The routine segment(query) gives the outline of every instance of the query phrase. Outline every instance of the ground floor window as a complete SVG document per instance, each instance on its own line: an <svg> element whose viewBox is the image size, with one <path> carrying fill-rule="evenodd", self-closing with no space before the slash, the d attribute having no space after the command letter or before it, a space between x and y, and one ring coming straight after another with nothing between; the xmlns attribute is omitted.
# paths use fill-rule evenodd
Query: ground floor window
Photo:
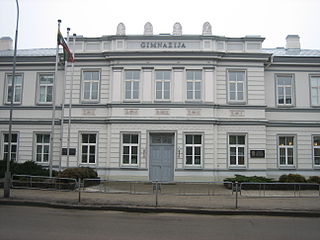
<svg viewBox="0 0 320 240"><path fill-rule="evenodd" d="M12 133L11 136L11 159L12 161L16 161L17 159L18 139L18 134L16 133ZM8 133L4 133L3 136L4 141L3 142L3 160L7 160L9 155L9 135Z"/></svg>
<svg viewBox="0 0 320 240"><path fill-rule="evenodd" d="M185 160L186 166L199 166L201 165L202 157L202 135L200 134L188 134L186 135L185 136Z"/></svg>
<svg viewBox="0 0 320 240"><path fill-rule="evenodd" d="M294 166L294 155L295 147L294 140L294 136L279 136L278 156L279 160L280 167L283 166Z"/></svg>
<svg viewBox="0 0 320 240"><path fill-rule="evenodd" d="M40 134L36 134L36 139L35 143L36 147L36 162L45 163L47 163L49 160L50 148L50 134L46 133L38 133Z"/></svg>
<svg viewBox="0 0 320 240"><path fill-rule="evenodd" d="M315 166L320 167L320 136L314 136L313 139L313 158L314 164Z"/></svg>
<svg viewBox="0 0 320 240"><path fill-rule="evenodd" d="M122 134L122 165L131 166L136 166L138 165L139 151L139 135L137 134L133 134L125 133L127 134Z"/></svg>
<svg viewBox="0 0 320 240"><path fill-rule="evenodd" d="M246 135L229 135L228 144L229 144L228 148L229 152L229 166L234 167L241 167L245 166L246 158Z"/></svg>
<svg viewBox="0 0 320 240"><path fill-rule="evenodd" d="M93 133L82 133L81 136L81 163L86 164L94 164L96 163L97 147L97 134Z"/></svg>

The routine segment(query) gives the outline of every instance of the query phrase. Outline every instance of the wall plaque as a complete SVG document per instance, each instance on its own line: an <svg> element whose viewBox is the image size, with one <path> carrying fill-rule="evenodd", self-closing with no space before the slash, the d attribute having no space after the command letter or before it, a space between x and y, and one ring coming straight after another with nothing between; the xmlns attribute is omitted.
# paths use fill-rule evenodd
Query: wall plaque
<svg viewBox="0 0 320 240"><path fill-rule="evenodd" d="M265 150L250 150L250 157L253 158L265 158Z"/></svg>

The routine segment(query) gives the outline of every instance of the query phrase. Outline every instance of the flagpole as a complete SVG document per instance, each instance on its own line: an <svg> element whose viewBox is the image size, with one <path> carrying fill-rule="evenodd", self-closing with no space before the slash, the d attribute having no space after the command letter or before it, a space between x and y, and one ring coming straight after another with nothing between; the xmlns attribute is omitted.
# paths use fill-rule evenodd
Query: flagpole
<svg viewBox="0 0 320 240"><path fill-rule="evenodd" d="M63 137L64 128L63 123L64 125L64 121L65 97L65 90L66 86L67 72L68 62L65 58L65 73L63 85L62 96L61 113L61 118L60 135L60 141L59 158L59 171L61 171L62 155ZM70 28L67 28L67 44L69 44L69 36Z"/></svg>
<svg viewBox="0 0 320 240"><path fill-rule="evenodd" d="M56 103L56 86L58 75L58 71L59 53L59 45L57 40L56 51L56 55L55 72L55 76L53 85L52 104L52 121L51 125L50 144L50 149L49 170L49 174L51 178L52 176L53 158L53 152L54 142L53 144L54 138L55 119ZM60 32L60 28L61 20L58 20L58 32Z"/></svg>
<svg viewBox="0 0 320 240"><path fill-rule="evenodd" d="M71 126L71 115L72 107L73 89L73 84L74 66L74 60L72 63L72 69L70 83L70 90L69 107L68 124L68 129L67 146L67 167L69 167L69 156L70 144ZM74 32L73 37L73 44L72 49L73 59L75 59L75 47L76 35Z"/></svg>
<svg viewBox="0 0 320 240"><path fill-rule="evenodd" d="M16 0L17 15L16 20L15 42L14 49L13 63L11 91L10 114L9 112L9 122L8 143L8 156L7 160L5 176L4 189L4 198L9 198L10 196L10 185L11 180L10 163L12 159L11 158L12 138L12 127L13 109L15 90L14 92L15 85L16 65L17 46L18 34L19 14L19 4L18 0Z"/></svg>

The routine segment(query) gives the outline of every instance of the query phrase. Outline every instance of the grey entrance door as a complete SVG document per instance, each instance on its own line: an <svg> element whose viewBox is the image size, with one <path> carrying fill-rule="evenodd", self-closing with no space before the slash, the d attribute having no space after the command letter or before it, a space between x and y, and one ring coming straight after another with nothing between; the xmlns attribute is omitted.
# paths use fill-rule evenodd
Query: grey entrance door
<svg viewBox="0 0 320 240"><path fill-rule="evenodd" d="M166 182L173 181L174 177L174 134L166 134L163 133L159 134L150 134L150 151L149 162L150 160L149 169L149 175L150 181L159 181Z"/></svg>

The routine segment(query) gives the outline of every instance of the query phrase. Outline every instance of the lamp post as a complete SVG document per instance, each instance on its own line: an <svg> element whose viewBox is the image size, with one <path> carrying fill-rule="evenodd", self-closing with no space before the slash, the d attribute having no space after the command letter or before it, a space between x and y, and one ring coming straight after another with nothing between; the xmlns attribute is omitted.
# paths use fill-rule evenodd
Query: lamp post
<svg viewBox="0 0 320 240"><path fill-rule="evenodd" d="M17 14L16 22L15 41L14 49L13 66L12 77L11 96L11 100L9 118L9 123L8 144L8 151L7 166L5 175L4 190L4 198L9 198L10 196L10 190L11 174L10 169L11 155L12 135L12 122L14 97L15 80L16 64L17 40L18 38L18 33L19 13L19 5L18 0L16 0Z"/></svg>

